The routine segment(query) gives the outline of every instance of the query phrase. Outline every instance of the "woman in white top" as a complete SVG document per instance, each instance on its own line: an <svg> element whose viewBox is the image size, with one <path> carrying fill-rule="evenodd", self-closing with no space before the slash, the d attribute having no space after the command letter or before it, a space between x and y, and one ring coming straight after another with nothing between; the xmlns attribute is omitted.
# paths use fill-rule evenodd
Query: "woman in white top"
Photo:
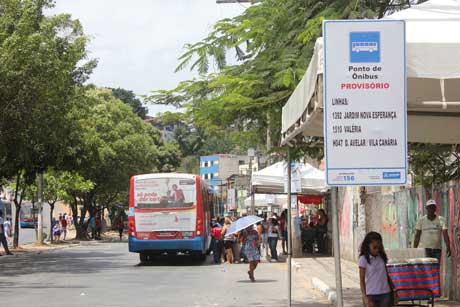
<svg viewBox="0 0 460 307"><path fill-rule="evenodd" d="M271 257L272 260L274 260L278 261L277 246L277 244L279 236L279 228L277 219L272 217L269 221L268 232L268 237L270 249Z"/></svg>

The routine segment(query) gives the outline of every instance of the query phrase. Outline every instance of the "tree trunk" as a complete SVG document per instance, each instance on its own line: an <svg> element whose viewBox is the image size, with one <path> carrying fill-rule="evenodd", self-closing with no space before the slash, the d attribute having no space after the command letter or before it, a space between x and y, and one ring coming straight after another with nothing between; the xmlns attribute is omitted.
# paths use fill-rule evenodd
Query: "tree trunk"
<svg viewBox="0 0 460 307"><path fill-rule="evenodd" d="M33 225L35 232L35 239L37 242L38 238L38 225L35 224L35 216L36 218L35 211L35 201L33 198L32 203L32 217Z"/></svg>
<svg viewBox="0 0 460 307"><path fill-rule="evenodd" d="M25 192L25 184L24 184L20 193L19 193L21 186L20 188L21 180L21 174L20 170L17 174L16 179L16 183L14 201L16 211L15 212L14 236L13 239L13 247L16 248L19 246L19 235L20 215L21 207Z"/></svg>
<svg viewBox="0 0 460 307"><path fill-rule="evenodd" d="M14 233L13 242L13 247L16 248L19 246L19 228L20 218L21 204L17 202L17 200L14 201L14 202L16 210L15 213Z"/></svg>
<svg viewBox="0 0 460 307"><path fill-rule="evenodd" d="M52 244L54 240L53 233L53 218L54 206L54 202L53 204L49 204L50 206L50 226L49 231L50 241Z"/></svg>
<svg viewBox="0 0 460 307"><path fill-rule="evenodd" d="M79 224L78 222L78 227L76 237L76 239L81 240L87 240L87 225L85 225L85 217L87 212L86 205L84 205L84 206L81 210Z"/></svg>

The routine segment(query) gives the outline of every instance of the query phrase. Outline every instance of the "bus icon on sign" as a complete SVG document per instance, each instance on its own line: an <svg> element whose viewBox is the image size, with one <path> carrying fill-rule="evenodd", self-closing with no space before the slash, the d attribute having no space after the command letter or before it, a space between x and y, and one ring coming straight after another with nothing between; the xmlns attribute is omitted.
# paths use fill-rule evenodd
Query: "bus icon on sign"
<svg viewBox="0 0 460 307"><path fill-rule="evenodd" d="M376 42L353 42L352 45L352 51L355 52L359 52L364 51L371 52L378 51L378 43Z"/></svg>
<svg viewBox="0 0 460 307"><path fill-rule="evenodd" d="M381 50L380 41L380 32L350 32L350 63L359 63L380 62L380 48Z"/></svg>

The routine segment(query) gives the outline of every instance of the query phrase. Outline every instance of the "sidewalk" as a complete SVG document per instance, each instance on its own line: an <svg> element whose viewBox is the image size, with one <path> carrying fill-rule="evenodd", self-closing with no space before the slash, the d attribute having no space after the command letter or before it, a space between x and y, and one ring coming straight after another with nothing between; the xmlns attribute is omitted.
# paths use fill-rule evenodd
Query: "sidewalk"
<svg viewBox="0 0 460 307"><path fill-rule="evenodd" d="M322 258L297 258L293 259L293 277L296 283L304 284L307 292L313 290L331 302L335 304L336 294L335 266L333 257L324 257ZM342 259L341 262L342 280L343 296L344 306L351 307L362 307L362 301L359 281L358 264ZM435 307L460 306L459 302L449 302L444 299L440 299L435 302Z"/></svg>

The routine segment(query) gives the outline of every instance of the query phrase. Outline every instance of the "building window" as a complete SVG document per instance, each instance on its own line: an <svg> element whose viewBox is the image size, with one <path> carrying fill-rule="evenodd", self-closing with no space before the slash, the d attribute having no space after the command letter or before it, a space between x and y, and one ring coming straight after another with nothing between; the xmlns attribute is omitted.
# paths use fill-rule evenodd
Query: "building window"
<svg viewBox="0 0 460 307"><path fill-rule="evenodd" d="M214 174L211 173L210 176L211 180L212 179L214 178Z"/></svg>
<svg viewBox="0 0 460 307"><path fill-rule="evenodd" d="M219 173L214 173L214 177L219 177Z"/></svg>

